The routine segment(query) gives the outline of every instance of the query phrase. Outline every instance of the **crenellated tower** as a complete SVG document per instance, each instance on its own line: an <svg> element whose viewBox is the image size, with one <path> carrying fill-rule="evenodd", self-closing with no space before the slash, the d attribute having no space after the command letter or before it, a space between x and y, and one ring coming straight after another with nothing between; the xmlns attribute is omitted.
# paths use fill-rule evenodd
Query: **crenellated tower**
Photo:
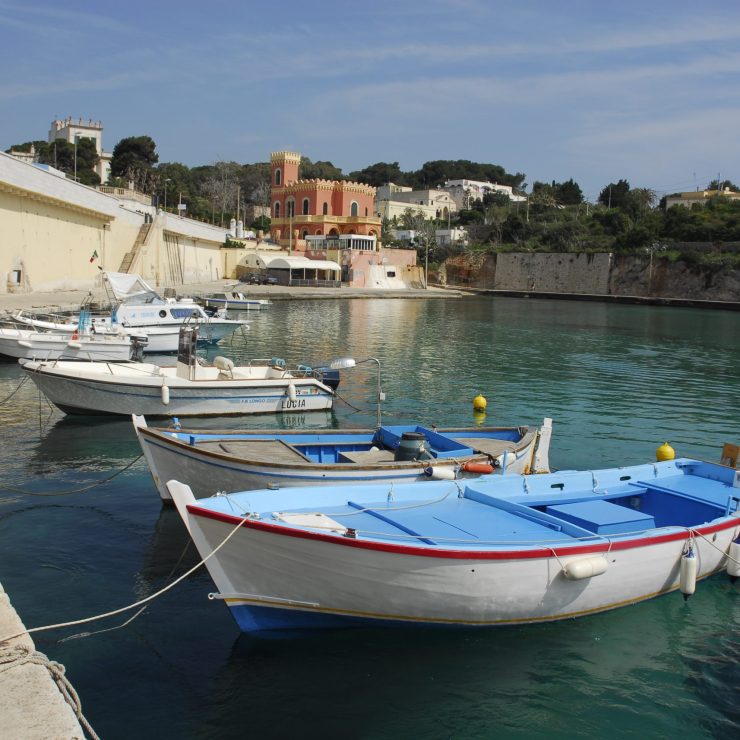
<svg viewBox="0 0 740 740"><path fill-rule="evenodd" d="M298 181L299 168L301 157L298 153L286 151L271 152L271 184L272 188L278 188L293 184Z"/></svg>

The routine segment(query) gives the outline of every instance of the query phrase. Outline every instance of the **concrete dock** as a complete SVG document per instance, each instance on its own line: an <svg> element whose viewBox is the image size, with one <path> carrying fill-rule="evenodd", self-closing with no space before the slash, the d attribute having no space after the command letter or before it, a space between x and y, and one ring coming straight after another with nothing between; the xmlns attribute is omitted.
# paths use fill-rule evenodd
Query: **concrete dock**
<svg viewBox="0 0 740 740"><path fill-rule="evenodd" d="M233 279L176 286L175 290L178 296L196 296L233 290L243 292L251 298L268 299L272 301L293 300L338 300L372 298L382 299L435 298L458 298L465 294L464 290L431 287L424 289L388 290L341 287L342 288L320 288L274 285L245 285ZM59 290L51 292L0 293L0 310L14 311L22 309L27 310L78 309L83 301L90 297L96 301L105 302L107 298L102 288L93 291L81 290ZM162 295L169 290L166 286L151 286Z"/></svg>
<svg viewBox="0 0 740 740"><path fill-rule="evenodd" d="M65 699L47 666L45 656L37 652L33 641L28 634L0 644L0 733L4 740L22 740L77 739L82 740L86 737L72 707ZM21 632L26 629L0 583L0 638Z"/></svg>

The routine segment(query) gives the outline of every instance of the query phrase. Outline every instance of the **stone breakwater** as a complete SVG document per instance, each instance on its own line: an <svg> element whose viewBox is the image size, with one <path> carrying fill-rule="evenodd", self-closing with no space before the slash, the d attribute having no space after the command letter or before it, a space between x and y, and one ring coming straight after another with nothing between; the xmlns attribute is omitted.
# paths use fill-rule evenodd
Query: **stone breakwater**
<svg viewBox="0 0 740 740"><path fill-rule="evenodd" d="M441 267L436 277L440 284L460 288L466 287L487 290L597 296L628 296L728 302L740 302L740 271L723 269L713 270L696 266L680 260L672 262L655 258L651 261L648 255L624 255L609 253L512 253L466 254L448 258Z"/></svg>

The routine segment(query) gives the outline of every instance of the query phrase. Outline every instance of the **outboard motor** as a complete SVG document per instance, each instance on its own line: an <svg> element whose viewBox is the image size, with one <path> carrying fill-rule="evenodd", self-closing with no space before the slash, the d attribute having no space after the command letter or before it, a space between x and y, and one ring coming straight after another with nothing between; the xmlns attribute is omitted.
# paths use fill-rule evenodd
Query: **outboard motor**
<svg viewBox="0 0 740 740"><path fill-rule="evenodd" d="M137 362L142 362L143 360L144 349L148 343L148 337L144 335L131 335L131 351L130 360Z"/></svg>
<svg viewBox="0 0 740 740"><path fill-rule="evenodd" d="M425 448L426 437L423 433L413 432L403 432L400 441L398 448L395 450L394 461L411 461L423 459L427 459L430 457Z"/></svg>
<svg viewBox="0 0 740 740"><path fill-rule="evenodd" d="M322 367L313 368L316 375L321 382L335 391L339 385L340 381L340 375L339 370L337 370L322 366Z"/></svg>

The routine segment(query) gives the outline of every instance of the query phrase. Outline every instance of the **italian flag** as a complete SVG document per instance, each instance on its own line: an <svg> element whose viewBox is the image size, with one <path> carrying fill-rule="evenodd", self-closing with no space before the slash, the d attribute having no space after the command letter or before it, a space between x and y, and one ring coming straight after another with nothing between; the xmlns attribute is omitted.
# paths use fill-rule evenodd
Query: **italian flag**
<svg viewBox="0 0 740 740"><path fill-rule="evenodd" d="M90 263L92 263L97 259L99 255L98 256L97 250L95 250L89 260Z"/></svg>

